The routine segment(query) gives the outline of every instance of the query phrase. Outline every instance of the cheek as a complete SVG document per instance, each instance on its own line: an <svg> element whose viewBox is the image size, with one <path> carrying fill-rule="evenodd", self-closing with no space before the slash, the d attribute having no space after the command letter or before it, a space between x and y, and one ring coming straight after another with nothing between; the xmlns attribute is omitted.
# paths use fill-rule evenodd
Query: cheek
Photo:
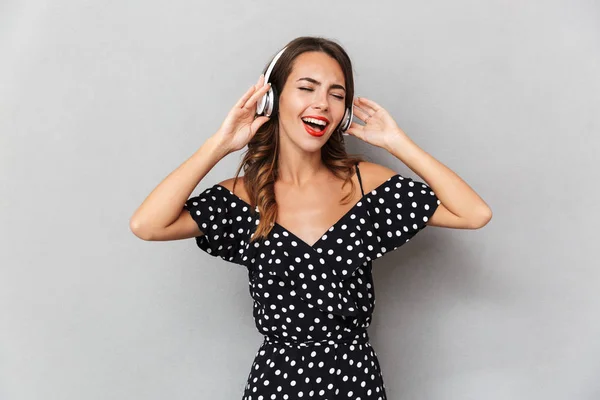
<svg viewBox="0 0 600 400"><path fill-rule="evenodd" d="M336 110L338 114L338 121L342 122L341 121L343 118L345 114L346 110L346 105L343 103L341 103L338 110Z"/></svg>
<svg viewBox="0 0 600 400"><path fill-rule="evenodd" d="M292 107L293 109L293 104L288 97L280 97L279 102L279 108L285 113L289 112Z"/></svg>

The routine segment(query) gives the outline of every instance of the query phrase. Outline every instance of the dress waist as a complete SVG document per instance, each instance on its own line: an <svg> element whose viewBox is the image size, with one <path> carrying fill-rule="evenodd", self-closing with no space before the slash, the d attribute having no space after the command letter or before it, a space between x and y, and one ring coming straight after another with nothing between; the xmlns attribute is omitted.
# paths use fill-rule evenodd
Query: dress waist
<svg viewBox="0 0 600 400"><path fill-rule="evenodd" d="M355 333L343 338L330 338L315 340L293 340L285 338L281 338L274 336L264 335L264 343L273 343L297 347L337 345L338 344L369 344L369 336L367 330L365 329L354 332Z"/></svg>

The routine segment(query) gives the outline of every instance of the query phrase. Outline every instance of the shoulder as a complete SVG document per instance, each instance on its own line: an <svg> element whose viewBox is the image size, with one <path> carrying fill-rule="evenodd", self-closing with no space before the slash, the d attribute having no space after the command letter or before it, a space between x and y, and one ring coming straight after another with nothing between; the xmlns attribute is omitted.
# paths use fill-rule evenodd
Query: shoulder
<svg viewBox="0 0 600 400"><path fill-rule="evenodd" d="M218 185L225 187L237 196L248 203L249 203L248 194L245 187L245 183L244 176L240 176L236 179L235 177L224 180L218 183ZM235 192L234 189L234 182L235 184Z"/></svg>
<svg viewBox="0 0 600 400"><path fill-rule="evenodd" d="M358 165L364 190L367 193L378 187L390 178L398 174L398 172L387 167L379 164L367 161L361 161ZM245 181L243 176L238 176L234 192L234 183L237 178L230 178L217 183L226 188L243 200L249 203L248 198L248 194L245 187Z"/></svg>
<svg viewBox="0 0 600 400"><path fill-rule="evenodd" d="M374 189L378 187L383 183L393 176L398 175L398 172L387 167L382 165L366 161L361 161L358 166L360 173L363 186L366 193L370 192Z"/></svg>

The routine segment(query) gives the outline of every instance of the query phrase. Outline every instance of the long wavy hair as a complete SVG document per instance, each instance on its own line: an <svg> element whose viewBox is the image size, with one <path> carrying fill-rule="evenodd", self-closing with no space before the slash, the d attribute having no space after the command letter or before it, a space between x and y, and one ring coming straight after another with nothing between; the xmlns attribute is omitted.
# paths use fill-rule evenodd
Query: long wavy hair
<svg viewBox="0 0 600 400"><path fill-rule="evenodd" d="M260 127L249 143L236 172L234 183L234 191L240 171L244 169L244 185L250 200L252 214L257 207L260 215L259 222L251 241L262 239L268 236L276 221L278 208L275 197L274 184L279 176L277 168L279 153L279 120L278 115L273 114L270 119ZM295 39L288 43L285 51L278 60L270 75L269 82L281 94L285 83L292 70L295 58L305 52L322 52L330 56L338 62L344 74L346 91L345 104L346 109L353 106L354 91L354 83L352 66L350 58L342 47L334 41L320 37L303 36ZM360 155L349 155L346 151L343 137L338 125L331 136L321 149L321 157L324 164L337 178L345 180L342 189L347 183L351 183L352 191L341 199L341 204L347 204L356 190L352 177L354 173L354 166L357 162L366 160ZM264 67L263 74L267 70L269 63Z"/></svg>

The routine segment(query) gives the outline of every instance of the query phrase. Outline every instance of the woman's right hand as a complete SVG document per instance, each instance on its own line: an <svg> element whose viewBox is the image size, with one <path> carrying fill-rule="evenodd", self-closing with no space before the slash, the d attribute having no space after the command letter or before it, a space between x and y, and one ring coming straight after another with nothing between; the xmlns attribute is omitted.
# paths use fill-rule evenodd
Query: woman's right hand
<svg viewBox="0 0 600 400"><path fill-rule="evenodd" d="M217 133L221 142L231 152L242 149L251 139L260 127L271 118L262 115L254 119L256 113L256 105L258 101L270 88L270 84L264 85L264 74L261 74L257 83L249 88L246 92L229 112L222 124Z"/></svg>

